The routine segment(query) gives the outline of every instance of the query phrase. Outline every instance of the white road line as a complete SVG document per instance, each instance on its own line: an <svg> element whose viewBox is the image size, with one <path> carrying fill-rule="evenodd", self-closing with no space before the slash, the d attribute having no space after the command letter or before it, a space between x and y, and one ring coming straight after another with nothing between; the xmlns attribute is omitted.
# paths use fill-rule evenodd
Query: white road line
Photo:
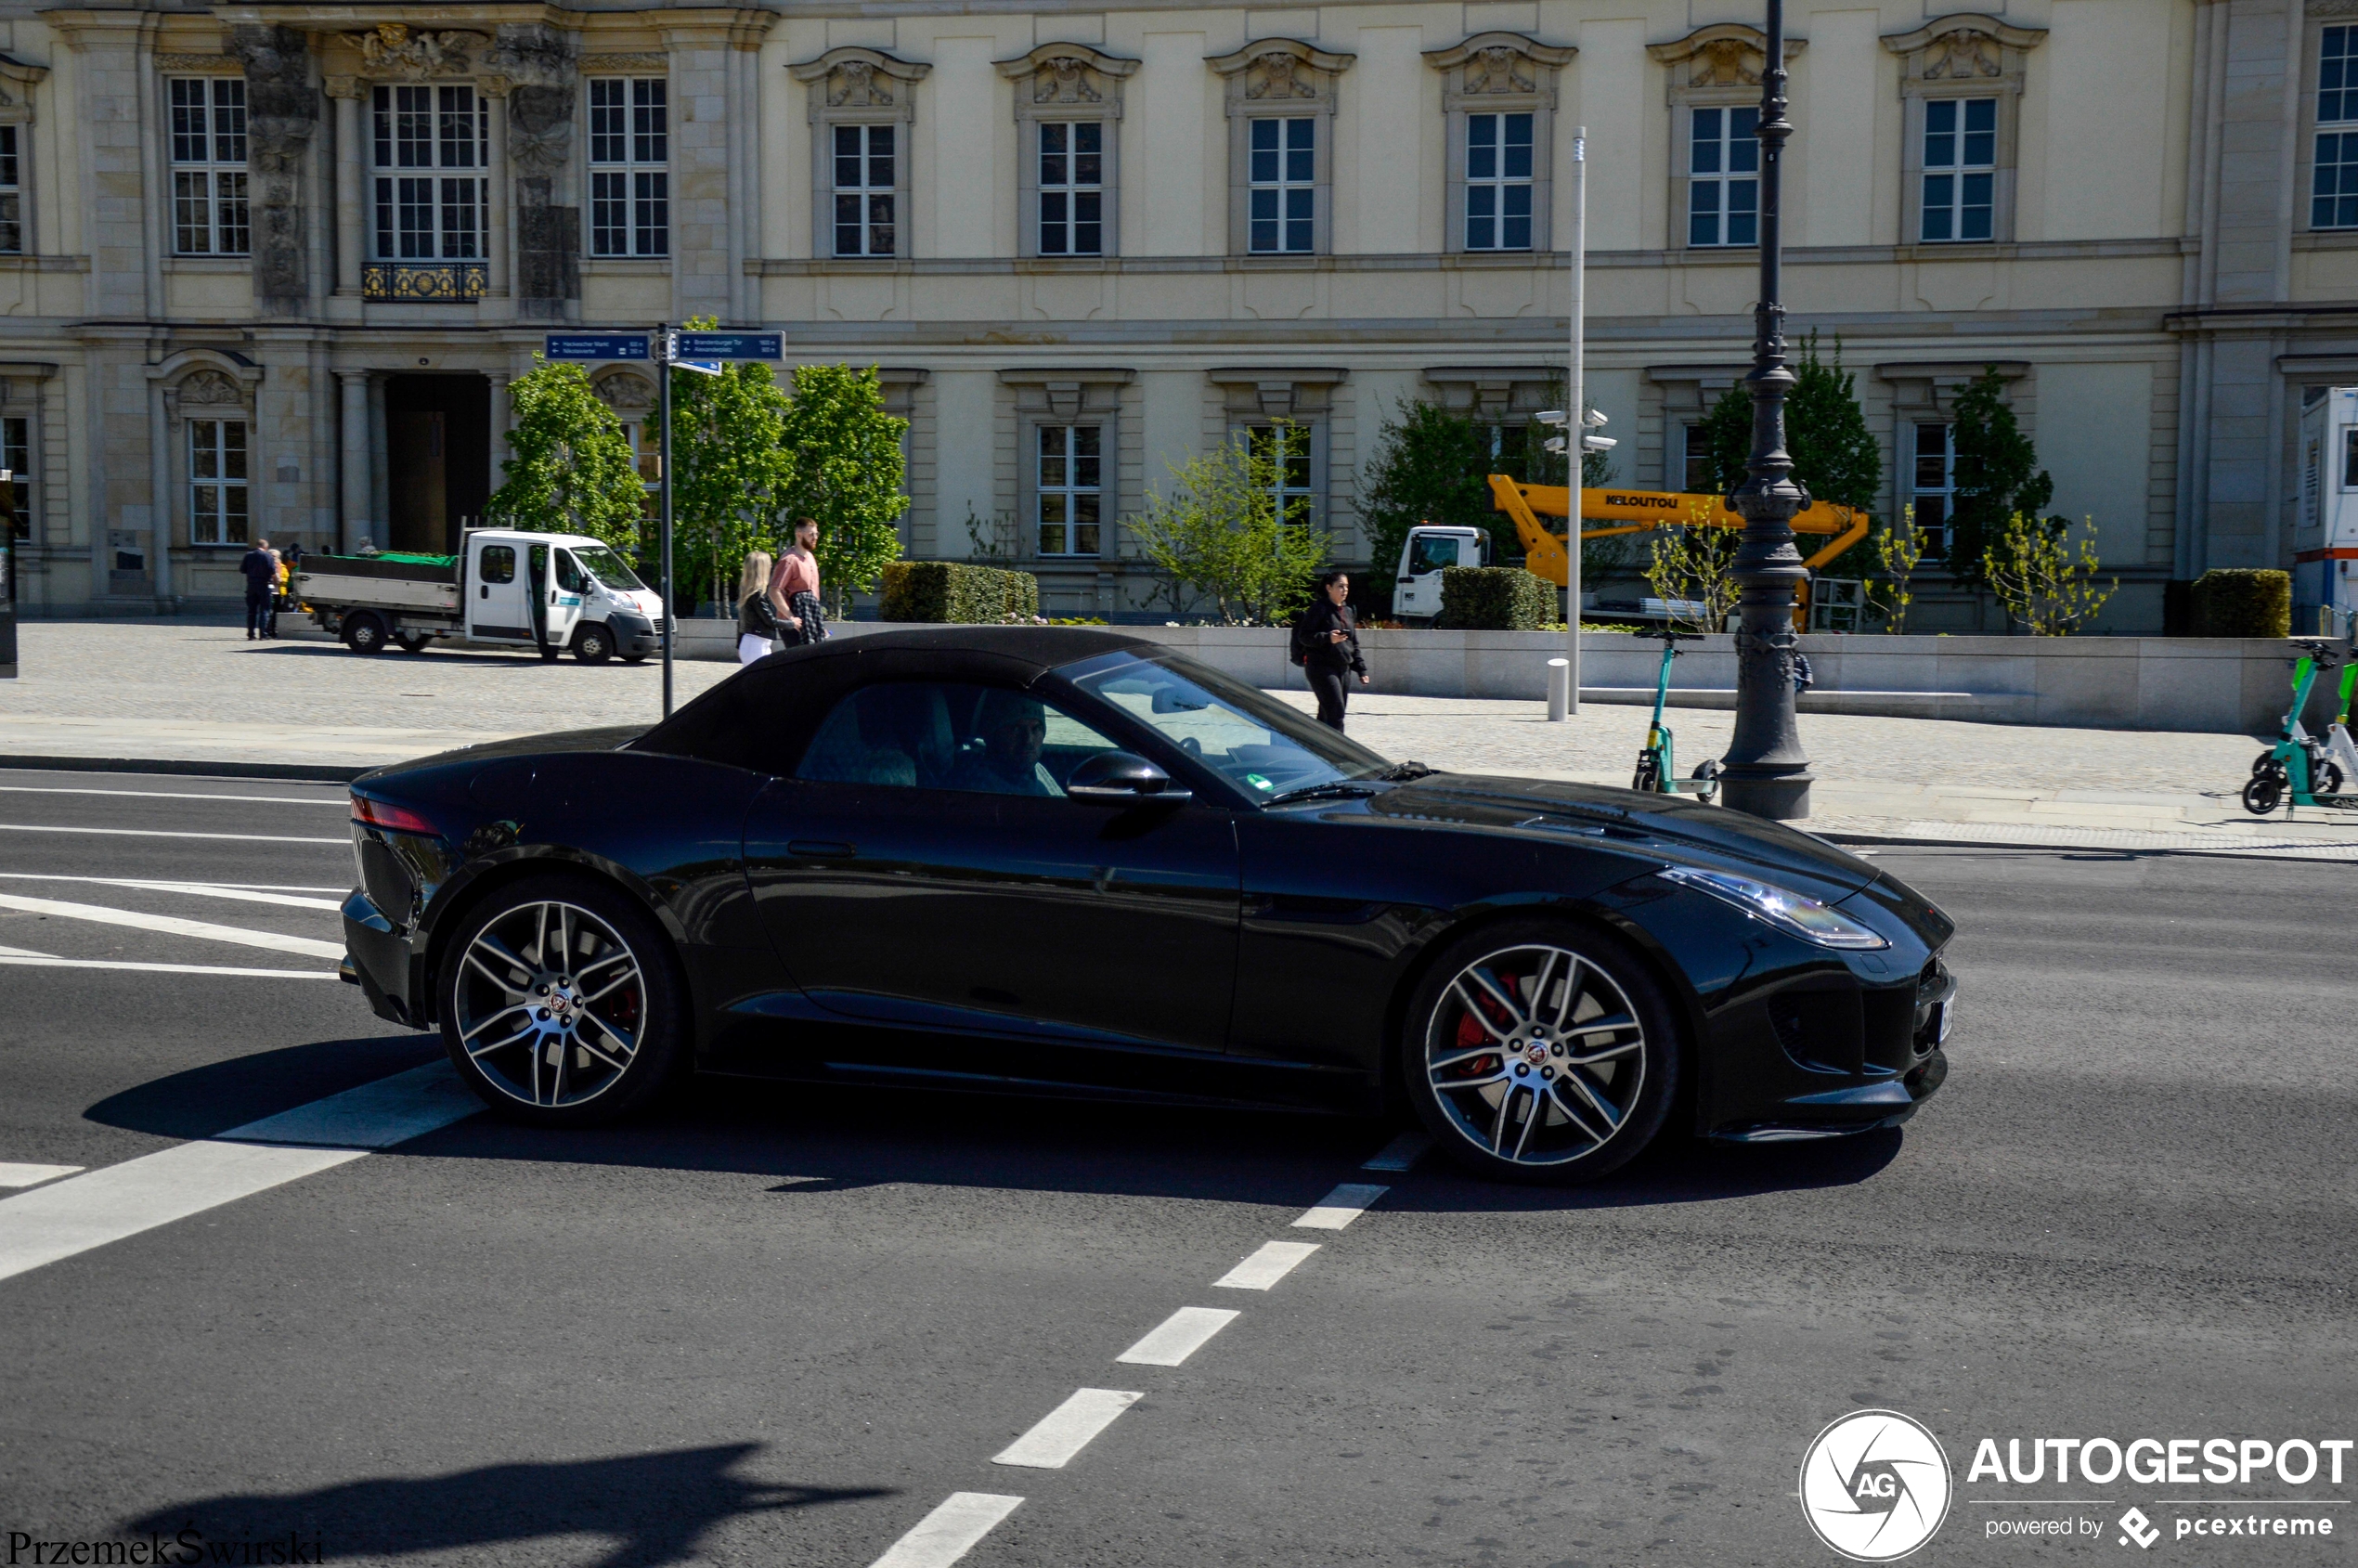
<svg viewBox="0 0 2358 1568"><path fill-rule="evenodd" d="M0 1280L361 1158L368 1153L446 1126L482 1108L447 1063L434 1063L233 1129L214 1139L185 1144L0 1199ZM311 1147L286 1147L300 1138Z"/></svg>
<svg viewBox="0 0 2358 1568"><path fill-rule="evenodd" d="M876 1560L871 1568L949 1568L1025 1500L1019 1497L959 1491L952 1494Z"/></svg>
<svg viewBox="0 0 2358 1568"><path fill-rule="evenodd" d="M288 970L268 968L118 961L71 959L20 953L15 950L0 949L0 965L94 969L155 973L225 976L228 977L331 979L338 978L333 970Z"/></svg>
<svg viewBox="0 0 2358 1568"><path fill-rule="evenodd" d="M32 959L50 959L55 956L34 951L6 946L0 946L0 956Z"/></svg>
<svg viewBox="0 0 2358 1568"><path fill-rule="evenodd" d="M1315 1205L1292 1223L1295 1227L1337 1230L1347 1227L1363 1212L1390 1189L1382 1185L1342 1184L1337 1186Z"/></svg>
<svg viewBox="0 0 2358 1568"><path fill-rule="evenodd" d="M0 823L0 831L85 834L265 843L348 846L349 837L325 838L261 835L30 824Z"/></svg>
<svg viewBox="0 0 2358 1568"><path fill-rule="evenodd" d="M1005 1449L993 1457L992 1462L1004 1465L1059 1470L1133 1404L1144 1396L1141 1393L1083 1388L1075 1393Z"/></svg>
<svg viewBox="0 0 2358 1568"><path fill-rule="evenodd" d="M336 960L346 956L343 943L170 916L133 912L103 906L0 893L0 908L131 927Z"/></svg>
<svg viewBox="0 0 2358 1568"><path fill-rule="evenodd" d="M350 809L348 797L341 793L332 797L269 797L180 792L110 790L49 786L0 786L0 793L19 793L219 801L248 803L296 804Z"/></svg>
<svg viewBox="0 0 2358 1568"><path fill-rule="evenodd" d="M78 1173L85 1168L75 1165L58 1165L25 1163L0 1163L0 1187L19 1188L28 1187Z"/></svg>
<svg viewBox="0 0 2358 1568"><path fill-rule="evenodd" d="M0 880L83 884L169 892L234 901L266 903L334 912L342 909L341 900L306 895L341 892L333 888L267 889L253 886L139 878L116 878L43 874L0 873Z"/></svg>
<svg viewBox="0 0 2358 1568"><path fill-rule="evenodd" d="M1320 1248L1318 1244L1271 1240L1267 1242L1213 1283L1213 1287L1267 1291Z"/></svg>
<svg viewBox="0 0 2358 1568"><path fill-rule="evenodd" d="M1176 1367L1241 1314L1236 1310L1196 1307L1178 1308L1168 1319L1115 1358L1120 1363Z"/></svg>
<svg viewBox="0 0 2358 1568"><path fill-rule="evenodd" d="M1364 1171L1389 1173L1406 1173L1430 1149L1432 1141L1428 1135L1419 1131L1408 1131L1401 1134L1359 1167Z"/></svg>

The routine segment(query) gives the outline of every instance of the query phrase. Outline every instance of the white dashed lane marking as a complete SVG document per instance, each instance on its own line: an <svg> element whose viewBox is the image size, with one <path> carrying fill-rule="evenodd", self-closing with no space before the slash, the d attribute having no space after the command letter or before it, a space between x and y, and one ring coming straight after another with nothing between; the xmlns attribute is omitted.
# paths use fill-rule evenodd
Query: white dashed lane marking
<svg viewBox="0 0 2358 1568"><path fill-rule="evenodd" d="M0 1162L0 1187L24 1188L75 1173L83 1170L82 1166Z"/></svg>
<svg viewBox="0 0 2358 1568"><path fill-rule="evenodd" d="M1381 1150L1363 1163L1360 1169L1372 1172L1405 1173L1412 1169L1417 1161L1431 1147L1431 1138L1419 1131L1403 1132Z"/></svg>
<svg viewBox="0 0 2358 1568"><path fill-rule="evenodd" d="M1292 1223L1295 1227L1337 1230L1344 1229L1367 1208L1389 1190L1387 1186L1376 1185L1344 1184L1338 1186L1316 1204Z"/></svg>
<svg viewBox="0 0 2358 1568"><path fill-rule="evenodd" d="M37 967L88 969L249 978L334 979L337 974L330 970L290 970L268 968L189 965L124 961L68 959L27 952L20 950L0 949L0 965Z"/></svg>
<svg viewBox="0 0 2358 1568"><path fill-rule="evenodd" d="M338 891L332 888L279 888L258 885L217 884L139 878L105 878L45 874L0 873L0 880L74 883L136 889L336 912L343 908L340 899L315 896Z"/></svg>
<svg viewBox="0 0 2358 1568"><path fill-rule="evenodd" d="M219 833L33 824L0 823L0 831L75 834L233 841L238 842L321 845L346 847L350 842L349 837L323 838L251 834Z"/></svg>
<svg viewBox="0 0 2358 1568"><path fill-rule="evenodd" d="M1191 1307L1179 1308L1168 1319L1117 1357L1119 1363L1172 1367L1183 1365L1192 1354L1241 1315L1237 1310Z"/></svg>
<svg viewBox="0 0 2358 1568"><path fill-rule="evenodd" d="M1261 1290L1269 1290L1308 1257L1319 1250L1319 1244L1272 1240L1266 1243L1212 1284L1217 1288Z"/></svg>
<svg viewBox="0 0 2358 1568"><path fill-rule="evenodd" d="M303 797L254 797L178 792L115 790L50 786L0 785L0 793L90 796L123 797L305 805L349 809L349 799L344 796Z"/></svg>
<svg viewBox="0 0 2358 1568"><path fill-rule="evenodd" d="M1020 1497L960 1491L952 1495L875 1561L871 1568L949 1568L1025 1500Z"/></svg>
<svg viewBox="0 0 2358 1568"><path fill-rule="evenodd" d="M341 961L346 952L342 943L182 918L122 910L105 906L0 893L0 909L113 925Z"/></svg>
<svg viewBox="0 0 2358 1568"><path fill-rule="evenodd" d="M45 1265L342 1164L450 1124L483 1108L446 1062L436 1062L229 1130L210 1140L184 1144L0 1200L0 1280Z"/></svg>
<svg viewBox="0 0 2358 1568"><path fill-rule="evenodd" d="M1043 1469L1062 1469L1126 1409L1143 1396L1142 1393L1083 1388L1079 1390L991 1460L996 1464Z"/></svg>

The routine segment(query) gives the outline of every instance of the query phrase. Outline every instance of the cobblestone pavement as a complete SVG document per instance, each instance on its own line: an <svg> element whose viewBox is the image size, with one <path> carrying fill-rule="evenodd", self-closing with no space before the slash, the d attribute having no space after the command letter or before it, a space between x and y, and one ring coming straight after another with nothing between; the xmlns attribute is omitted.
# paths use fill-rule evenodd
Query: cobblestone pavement
<svg viewBox="0 0 2358 1568"><path fill-rule="evenodd" d="M548 662L509 653L447 649L362 658L325 641L246 641L240 628L192 622L30 622L19 627L20 679L0 686L0 754L379 763L504 735L653 719L659 711L659 667ZM2023 727L1817 713L1801 718L1801 734L1817 776L1812 827L1893 837L1990 837L2123 848L2358 845L2358 834L2327 812L2256 823L2232 798L2247 774L2256 745L2237 735ZM1378 691L1354 693L1350 732L1381 753L1450 769L1625 783L1644 734L1647 709L1590 704L1569 724L1548 724L1537 702L1387 696ZM1732 714L1680 708L1670 715L1682 772L1729 745ZM732 665L688 659L674 666L677 700L684 702L732 673ZM1296 691L1284 696L1307 709L1311 699Z"/></svg>

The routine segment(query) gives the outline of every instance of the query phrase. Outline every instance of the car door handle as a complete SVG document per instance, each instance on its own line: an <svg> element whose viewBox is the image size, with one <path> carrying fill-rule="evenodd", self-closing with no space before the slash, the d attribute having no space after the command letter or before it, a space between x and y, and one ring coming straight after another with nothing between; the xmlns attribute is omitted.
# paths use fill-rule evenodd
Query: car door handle
<svg viewBox="0 0 2358 1568"><path fill-rule="evenodd" d="M485 599L488 598L488 585L479 585L479 597Z"/></svg>
<svg viewBox="0 0 2358 1568"><path fill-rule="evenodd" d="M788 842L788 855L802 859L856 859L857 851L855 845L838 841L797 840Z"/></svg>

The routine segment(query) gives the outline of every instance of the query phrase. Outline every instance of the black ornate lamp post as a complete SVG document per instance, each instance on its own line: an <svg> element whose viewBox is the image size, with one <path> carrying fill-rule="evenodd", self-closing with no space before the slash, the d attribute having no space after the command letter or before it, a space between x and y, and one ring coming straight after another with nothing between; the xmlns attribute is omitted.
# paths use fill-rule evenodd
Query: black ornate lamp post
<svg viewBox="0 0 2358 1568"><path fill-rule="evenodd" d="M1783 0L1768 0L1760 119L1759 296L1756 310L1755 366L1746 379L1753 397L1753 441L1746 479L1730 499L1746 522L1731 572L1740 589L1736 718L1730 747L1723 764L1722 798L1727 806L1780 821L1807 817L1810 777L1797 731L1794 676L1796 637L1792 619L1796 587L1807 577L1789 522L1809 498L1791 477L1784 418L1785 399L1797 379L1787 366L1781 289L1781 151L1793 128L1786 116Z"/></svg>

